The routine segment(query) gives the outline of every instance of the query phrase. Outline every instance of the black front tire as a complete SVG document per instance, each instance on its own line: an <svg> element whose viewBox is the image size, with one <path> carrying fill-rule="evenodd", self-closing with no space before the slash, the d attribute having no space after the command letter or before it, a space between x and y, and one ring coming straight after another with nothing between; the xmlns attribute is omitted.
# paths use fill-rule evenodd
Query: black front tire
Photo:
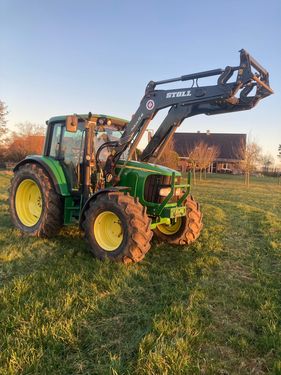
<svg viewBox="0 0 281 375"><path fill-rule="evenodd" d="M83 227L87 241L90 245L90 250L97 259L103 259L107 258L113 261L125 263L140 262L151 247L150 242L153 234L150 228L150 220L146 214L146 208L139 203L137 198L134 198L127 194L116 192L99 194L94 201L90 202L90 206L85 213L85 219L83 223ZM106 212L112 213L117 216L122 233L122 241L115 250L109 250L102 246L94 229L95 224L99 217Z"/></svg>
<svg viewBox="0 0 281 375"><path fill-rule="evenodd" d="M202 219L203 215L200 209L200 206L194 199L190 194L186 201L186 216L179 219L181 222L179 227L175 233L167 234L163 233L166 225L162 224L164 227L159 226L154 229L154 233L159 240L164 241L171 244L178 245L189 245L195 241L199 236L203 227ZM161 232L160 228L163 228Z"/></svg>

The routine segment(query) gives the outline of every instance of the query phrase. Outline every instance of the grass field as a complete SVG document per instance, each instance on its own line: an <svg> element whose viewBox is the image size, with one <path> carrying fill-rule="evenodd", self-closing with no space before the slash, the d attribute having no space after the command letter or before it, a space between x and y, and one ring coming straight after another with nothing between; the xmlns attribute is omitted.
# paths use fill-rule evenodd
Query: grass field
<svg viewBox="0 0 281 375"><path fill-rule="evenodd" d="M0 374L114 374L256 374L281 374L281 187L272 179L255 179L250 190L245 188L240 177L224 176L211 178L194 187L194 195L201 203L205 227L199 240L192 247L176 248L154 243L150 252L142 263L129 267L95 260L88 252L80 234L75 228L67 228L56 238L49 240L22 237L11 226L8 212L7 193L9 176L0 174L0 264L0 341L1 349Z"/></svg>

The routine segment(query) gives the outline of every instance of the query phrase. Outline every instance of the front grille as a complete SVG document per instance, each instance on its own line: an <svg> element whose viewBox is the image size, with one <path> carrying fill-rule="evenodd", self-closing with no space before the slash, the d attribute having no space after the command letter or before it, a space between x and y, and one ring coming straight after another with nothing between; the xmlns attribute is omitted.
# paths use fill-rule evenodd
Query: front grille
<svg viewBox="0 0 281 375"><path fill-rule="evenodd" d="M147 177L145 184L144 194L144 198L147 202L160 203L166 198L164 197L160 197L159 194L159 189L162 187L167 187L171 186L172 178L171 176L157 175L151 175ZM175 196L171 198L170 203L175 202L177 201L177 197Z"/></svg>

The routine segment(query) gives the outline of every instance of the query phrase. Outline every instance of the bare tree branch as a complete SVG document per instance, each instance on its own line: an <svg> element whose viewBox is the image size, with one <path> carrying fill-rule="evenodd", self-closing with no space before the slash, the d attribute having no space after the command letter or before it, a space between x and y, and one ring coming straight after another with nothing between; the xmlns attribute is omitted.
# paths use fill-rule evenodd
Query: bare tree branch
<svg viewBox="0 0 281 375"><path fill-rule="evenodd" d="M4 102L0 100L0 143L3 147L3 145L6 141L7 131L8 133L7 124L7 116L8 114L7 107Z"/></svg>
<svg viewBox="0 0 281 375"><path fill-rule="evenodd" d="M159 159L158 160L159 164L163 165L176 170L178 169L179 160L179 156L175 150L174 147L174 142L171 138L171 141L167 144L163 153Z"/></svg>
<svg viewBox="0 0 281 375"><path fill-rule="evenodd" d="M219 153L219 148L216 146L210 146L205 143L201 141L195 145L193 149L189 152L188 157L193 169L193 170L198 169L199 169L200 173L200 181L202 177L202 170L207 170L215 159L218 157Z"/></svg>
<svg viewBox="0 0 281 375"><path fill-rule="evenodd" d="M261 148L257 143L253 141L249 141L248 143L241 142L240 146L237 150L237 156L239 167L244 173L245 175L245 183L249 188L250 182L250 176L256 169L257 163L260 161L261 157Z"/></svg>
<svg viewBox="0 0 281 375"><path fill-rule="evenodd" d="M10 140L6 146L6 148L4 156L5 160L12 162L17 162L23 159L28 155L33 154L41 154L42 152L44 141L45 127L41 125L28 122L17 124L18 131L14 131L11 135Z"/></svg>

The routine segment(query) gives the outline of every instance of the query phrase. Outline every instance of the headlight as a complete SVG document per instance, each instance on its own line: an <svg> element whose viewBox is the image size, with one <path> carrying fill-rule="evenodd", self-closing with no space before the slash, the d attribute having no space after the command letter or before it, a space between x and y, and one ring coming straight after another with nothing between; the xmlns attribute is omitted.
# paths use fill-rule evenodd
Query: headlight
<svg viewBox="0 0 281 375"><path fill-rule="evenodd" d="M166 188L161 188L159 191L159 195L163 197L166 197L171 191L171 187L164 187ZM180 196L181 194L181 188L176 188L174 192L174 196Z"/></svg>
<svg viewBox="0 0 281 375"><path fill-rule="evenodd" d="M181 188L177 188L176 190L175 188L175 192L174 194L175 196L179 196L183 193L182 192Z"/></svg>
<svg viewBox="0 0 281 375"><path fill-rule="evenodd" d="M165 188L161 188L159 191L159 195L163 197L166 197L171 191L171 187L167 187Z"/></svg>

